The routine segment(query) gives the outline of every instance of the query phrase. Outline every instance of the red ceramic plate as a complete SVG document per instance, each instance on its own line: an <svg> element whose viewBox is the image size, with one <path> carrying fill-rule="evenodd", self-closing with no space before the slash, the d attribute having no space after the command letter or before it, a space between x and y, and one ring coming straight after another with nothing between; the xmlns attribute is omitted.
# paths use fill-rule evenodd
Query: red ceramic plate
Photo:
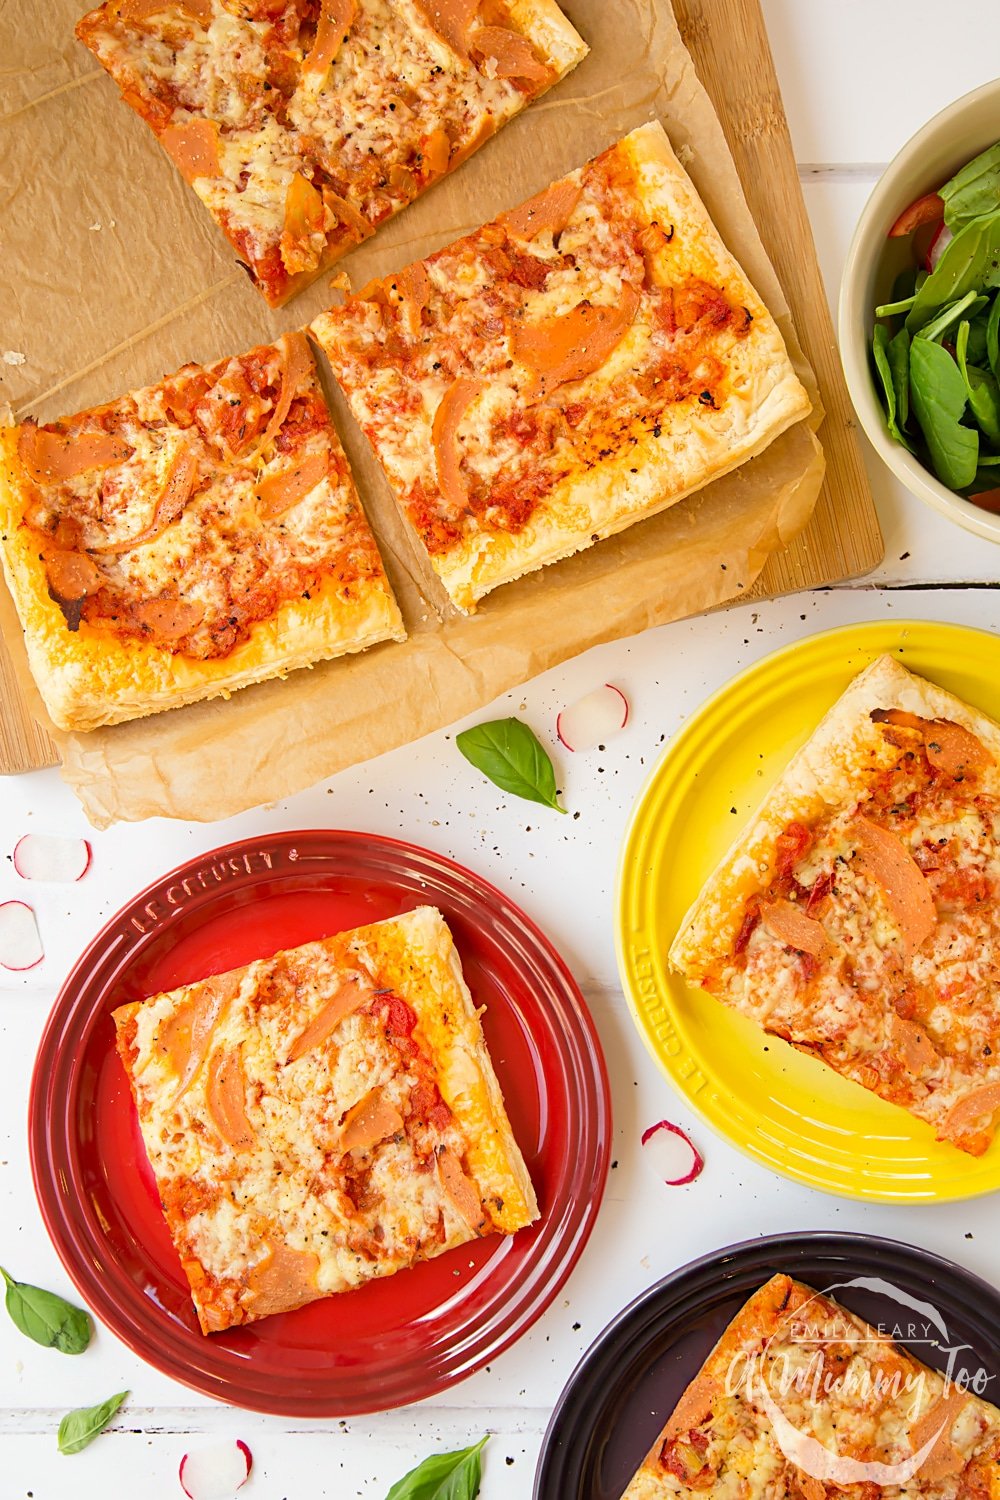
<svg viewBox="0 0 1000 1500"><path fill-rule="evenodd" d="M234 844L194 860L151 885L112 919L76 965L58 998L40 1044L29 1104L30 1151L36 1191L49 1234L83 1298L99 1318L153 1367L211 1397L280 1416L330 1417L380 1410L427 1397L482 1367L524 1332L554 1298L582 1251L595 1219L606 1180L611 1130L607 1076L598 1038L579 990L562 960L532 922L500 892L472 873L432 852L389 839L352 832L309 831ZM116 1054L110 1013L116 1006L347 928L402 913L424 902L439 906L453 931L474 1000L485 1007L484 1029L514 1129L539 1196L540 1222L510 1238L490 1237L363 1288L208 1338L199 1332L184 1276L162 1218L126 1079Z"/></svg>

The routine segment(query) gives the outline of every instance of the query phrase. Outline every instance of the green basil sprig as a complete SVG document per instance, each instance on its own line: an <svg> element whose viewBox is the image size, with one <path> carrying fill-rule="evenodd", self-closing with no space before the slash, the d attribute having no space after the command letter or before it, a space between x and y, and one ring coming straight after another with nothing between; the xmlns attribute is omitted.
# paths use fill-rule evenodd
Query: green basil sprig
<svg viewBox="0 0 1000 1500"><path fill-rule="evenodd" d="M12 1321L23 1334L44 1347L53 1347L66 1354L79 1354L88 1347L91 1336L91 1323L85 1312L54 1293L13 1279L1 1266L0 1271L6 1285L5 1306Z"/></svg>
<svg viewBox="0 0 1000 1500"><path fill-rule="evenodd" d="M88 1446L107 1426L129 1395L130 1391L122 1391L108 1398L104 1402L89 1408L82 1408L69 1412L63 1417L58 1430L58 1446L61 1453L68 1455L76 1454Z"/></svg>
<svg viewBox="0 0 1000 1500"><path fill-rule="evenodd" d="M386 1496L386 1500L474 1500L479 1493L481 1481L481 1451L488 1440L488 1433L474 1446L454 1452L432 1455L394 1484Z"/></svg>
<svg viewBox="0 0 1000 1500"><path fill-rule="evenodd" d="M485 723L459 733L456 737L456 745L465 758L501 789L527 800L542 804L562 813L567 810L558 803L554 769L550 758L530 728L516 718L507 718Z"/></svg>

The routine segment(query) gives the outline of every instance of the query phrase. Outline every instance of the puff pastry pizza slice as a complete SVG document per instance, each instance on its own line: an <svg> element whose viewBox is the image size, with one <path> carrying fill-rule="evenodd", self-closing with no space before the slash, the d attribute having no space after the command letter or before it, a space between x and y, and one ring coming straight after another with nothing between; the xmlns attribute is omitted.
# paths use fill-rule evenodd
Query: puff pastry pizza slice
<svg viewBox="0 0 1000 1500"><path fill-rule="evenodd" d="M809 397L793 371L775 322L724 245L658 123L639 128L598 158L475 233L378 282L312 324L417 538L457 607L468 612L492 589L654 514L749 459L810 410Z"/></svg>
<svg viewBox="0 0 1000 1500"><path fill-rule="evenodd" d="M1000 1410L932 1369L825 1294L779 1273L757 1291L737 1314L685 1392L621 1500L661 1500L685 1496L729 1500L736 1496L776 1500L842 1500L886 1493L918 1500L957 1500L961 1497L995 1497L1000 1447Z"/></svg>
<svg viewBox="0 0 1000 1500"><path fill-rule="evenodd" d="M672 966L722 1001L932 1127L937 1137L977 1156L991 1145L1000 1113L1000 1055L997 996L1000 991L1000 726L979 711L885 655L854 680L792 762L698 896L669 951Z"/></svg>
<svg viewBox="0 0 1000 1500"><path fill-rule="evenodd" d="M205 367L189 365L157 384L59 422L0 429L0 556L25 634L29 662L50 715L60 729L85 730L206 698L406 633L324 400L308 344L302 334Z"/></svg>
<svg viewBox="0 0 1000 1500"><path fill-rule="evenodd" d="M255 285L272 305L279 305L460 163L526 105L577 64L588 49L552 0L240 0L107 0L80 20L76 33L116 81L126 102L144 119L230 241Z"/></svg>
<svg viewBox="0 0 1000 1500"><path fill-rule="evenodd" d="M518 1231L539 1216L533 1187L516 1141L450 931L437 909L424 907L401 916L315 942L115 1011L118 1048L132 1087L143 1136L171 1234L189 1280L201 1328L208 1333L284 1311L407 1268L481 1236Z"/></svg>

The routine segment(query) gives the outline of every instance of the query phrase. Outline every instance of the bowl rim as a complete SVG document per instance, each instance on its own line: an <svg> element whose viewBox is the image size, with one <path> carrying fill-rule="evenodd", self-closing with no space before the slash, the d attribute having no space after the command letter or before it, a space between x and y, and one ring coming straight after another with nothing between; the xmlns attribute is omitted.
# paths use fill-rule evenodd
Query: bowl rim
<svg viewBox="0 0 1000 1500"><path fill-rule="evenodd" d="M849 245L841 277L838 302L838 340L846 382L855 412L876 453L906 489L945 517L983 538L1000 544L1000 515L995 515L945 487L918 459L890 438L869 366L867 329L874 310L861 305L862 268L870 264L873 241L897 190L898 179L926 150L942 128L985 99L1000 96L1000 77L982 84L941 109L902 145L878 178L862 210ZM865 329L865 338L859 338L859 329Z"/></svg>

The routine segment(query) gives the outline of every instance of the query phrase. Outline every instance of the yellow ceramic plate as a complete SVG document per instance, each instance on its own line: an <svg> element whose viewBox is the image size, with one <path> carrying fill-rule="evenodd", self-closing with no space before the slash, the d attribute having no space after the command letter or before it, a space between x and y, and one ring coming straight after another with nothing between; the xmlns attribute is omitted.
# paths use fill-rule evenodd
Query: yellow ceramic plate
<svg viewBox="0 0 1000 1500"><path fill-rule="evenodd" d="M773 653L731 681L697 711L668 746L638 800L627 831L618 875L616 934L622 982L644 1042L671 1082L714 1129L764 1165L810 1186L861 1199L898 1202L941 1201L973 1196L1000 1188L1000 1139L978 1160L935 1140L931 1128L760 1029L667 969L666 953L689 904L760 801L851 679L879 654L892 653L908 666L1000 720L1000 637L973 629L920 621L871 623L829 631Z"/></svg>

